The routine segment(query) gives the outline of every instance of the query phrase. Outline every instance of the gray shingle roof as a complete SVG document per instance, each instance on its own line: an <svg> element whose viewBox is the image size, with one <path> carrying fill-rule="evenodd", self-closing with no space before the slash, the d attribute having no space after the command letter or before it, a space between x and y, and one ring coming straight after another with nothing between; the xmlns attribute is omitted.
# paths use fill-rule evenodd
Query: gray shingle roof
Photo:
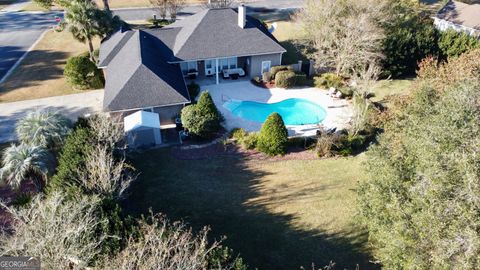
<svg viewBox="0 0 480 270"><path fill-rule="evenodd" d="M245 28L238 27L238 14L235 10L228 8L224 9L207 9L180 21L166 27L169 28L181 28L176 38L174 46L171 48L176 58L174 61L182 61L237 56L242 56L273 53L281 53L286 51L265 28L255 19L251 17L247 17L247 22Z"/></svg>
<svg viewBox="0 0 480 270"><path fill-rule="evenodd" d="M99 58L99 62L98 67L106 67L110 62L118 53L123 47L133 34L133 31L124 31L121 29L114 34L106 40L103 41L101 47Z"/></svg>
<svg viewBox="0 0 480 270"><path fill-rule="evenodd" d="M453 24L461 25L475 29L480 30L480 4L468 4L457 1L449 1L437 14L437 18L452 22Z"/></svg>
<svg viewBox="0 0 480 270"><path fill-rule="evenodd" d="M117 111L186 103L191 101L179 66L167 62L174 62L238 56L245 56L286 52L278 42L258 20L248 16L246 26L242 28L238 26L238 13L230 8L204 10L183 20L178 21L170 26L158 29L119 31L101 44L99 67L107 67L107 72L103 107L105 111Z"/></svg>
<svg viewBox="0 0 480 270"><path fill-rule="evenodd" d="M176 65L168 64L160 53L155 45L157 41L154 37L143 31L134 31L133 35L125 44L108 66L108 70L103 105L104 111L114 111L145 108L184 103L190 102L187 89L180 68Z"/></svg>

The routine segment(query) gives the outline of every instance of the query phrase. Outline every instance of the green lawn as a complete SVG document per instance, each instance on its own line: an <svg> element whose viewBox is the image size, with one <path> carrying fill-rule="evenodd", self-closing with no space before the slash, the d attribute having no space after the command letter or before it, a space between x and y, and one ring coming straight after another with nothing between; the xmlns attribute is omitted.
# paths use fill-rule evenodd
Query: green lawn
<svg viewBox="0 0 480 270"><path fill-rule="evenodd" d="M159 149L148 151L133 157L133 163L140 173L139 179L133 184L130 196L124 204L126 211L134 215L146 214L150 207L155 212L165 213L171 220L184 220L197 229L205 225L211 226L211 236L217 239L224 235L228 237L224 242L246 259L250 266L262 269L298 269L302 266L309 270L312 262L317 266L323 266L332 260L337 262L338 269L353 268L358 263L361 269L371 269L375 267L368 263L368 252L366 246L366 232L354 224L355 200L355 189L358 179L362 176L361 163L363 156L336 159L299 161L293 160L287 161L249 160L240 156L213 157L209 159L195 160L178 160L171 156L170 149Z"/></svg>
<svg viewBox="0 0 480 270"><path fill-rule="evenodd" d="M273 33L274 36L287 51L282 57L282 64L292 64L296 63L300 60L304 61L308 60L308 50L304 36L303 32L299 24L291 20L284 21L276 21L277 27ZM271 23L268 25L271 26Z"/></svg>
<svg viewBox="0 0 480 270"><path fill-rule="evenodd" d="M372 99L373 101L380 102L385 101L385 98L392 95L403 95L408 94L408 91L411 87L415 79L397 79L395 80L381 80L377 82L373 90L375 95Z"/></svg>

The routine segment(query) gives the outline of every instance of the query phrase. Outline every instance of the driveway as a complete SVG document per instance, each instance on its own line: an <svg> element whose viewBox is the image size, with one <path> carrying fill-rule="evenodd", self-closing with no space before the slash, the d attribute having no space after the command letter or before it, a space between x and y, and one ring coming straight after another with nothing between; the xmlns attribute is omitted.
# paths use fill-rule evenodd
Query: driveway
<svg viewBox="0 0 480 270"><path fill-rule="evenodd" d="M248 9L249 13L261 12L262 13L274 12L279 10L292 9L296 9L302 7L304 0L262 0L258 1L247 2ZM153 17L155 13L158 17L158 12L153 8L145 7L147 8L133 8L117 9L113 11L115 15L120 16L123 20L128 21L139 21L148 19ZM178 14L178 19L195 14L203 9L203 7L199 5L193 6L187 6L181 10Z"/></svg>
<svg viewBox="0 0 480 270"><path fill-rule="evenodd" d="M262 123L250 121L236 116L225 107L223 105L230 100L253 101L264 103L273 103L292 98L299 98L309 100L323 107L327 113L326 118L321 122L320 126L324 127L328 129L334 128L341 129L348 127L353 114L352 108L349 102L343 99L336 99L329 96L326 91L316 88L310 87L291 89L287 90L278 88L266 89L255 86L249 81L243 81L241 82L233 82L201 86L201 90L208 90L211 95L214 102L219 110L225 118L225 125L228 130L235 128L243 128L248 131L259 131L261 127ZM315 136L320 125L301 125L303 126L287 126L290 136Z"/></svg>
<svg viewBox="0 0 480 270"><path fill-rule="evenodd" d="M38 109L43 109L57 111L63 114L73 120L75 120L80 116L90 113L100 112L102 108L103 96L103 90L95 90L77 94L53 97L31 100L8 103L0 103L0 143L3 143L16 140L14 131L16 122L23 117L29 112Z"/></svg>
<svg viewBox="0 0 480 270"><path fill-rule="evenodd" d="M56 24L55 20L55 16L62 16L62 12L48 12L46 13L40 12L0 11L0 83L5 75L15 64L32 46L40 37L44 31L50 28Z"/></svg>

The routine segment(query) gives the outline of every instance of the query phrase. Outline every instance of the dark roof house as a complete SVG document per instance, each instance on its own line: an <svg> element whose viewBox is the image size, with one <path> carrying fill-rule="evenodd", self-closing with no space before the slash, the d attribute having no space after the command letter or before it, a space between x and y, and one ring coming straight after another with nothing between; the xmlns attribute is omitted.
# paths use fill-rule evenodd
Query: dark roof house
<svg viewBox="0 0 480 270"><path fill-rule="evenodd" d="M438 29L443 31L449 29L453 29L457 31L463 31L473 36L480 36L480 4L469 4L457 1L450 0L436 15L434 18L434 24Z"/></svg>
<svg viewBox="0 0 480 270"><path fill-rule="evenodd" d="M281 64L282 54L286 51L259 21L247 15L245 6L240 6L238 11L229 8L221 9L207 9L163 28L139 30L121 30L102 42L98 66L106 71L106 81L103 108L109 112L122 112L138 110L149 108L154 109L163 107L183 105L189 103L191 98L188 93L185 80L186 76L208 77L215 78L214 82L219 83L219 77L242 74L252 76L257 76L266 71L272 66Z"/></svg>

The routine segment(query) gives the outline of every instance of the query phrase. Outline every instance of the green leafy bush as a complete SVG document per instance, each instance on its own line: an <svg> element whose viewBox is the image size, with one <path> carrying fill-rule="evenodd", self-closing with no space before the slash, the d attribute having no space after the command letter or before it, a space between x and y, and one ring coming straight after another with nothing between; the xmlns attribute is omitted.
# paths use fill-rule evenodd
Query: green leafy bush
<svg viewBox="0 0 480 270"><path fill-rule="evenodd" d="M161 19L150 18L146 21L154 26L151 27L156 28L161 28L170 24L171 24L171 22L167 20Z"/></svg>
<svg viewBox="0 0 480 270"><path fill-rule="evenodd" d="M320 88L328 88L333 87L337 89L341 88L341 87L345 86L345 84L344 79L340 76L334 73L324 73L319 76L315 76L314 79L314 83L315 87Z"/></svg>
<svg viewBox="0 0 480 270"><path fill-rule="evenodd" d="M194 82L193 81L187 86L190 97L192 99L192 103L193 101L199 93L200 91L200 86Z"/></svg>
<svg viewBox="0 0 480 270"><path fill-rule="evenodd" d="M12 202L12 205L18 207L26 206L31 203L32 199L32 195L28 193L22 193L16 197Z"/></svg>
<svg viewBox="0 0 480 270"><path fill-rule="evenodd" d="M51 178L48 184L47 190L49 193L59 189L72 195L78 192L78 187L77 182L80 177L80 172L84 171L87 154L93 149L92 142L93 135L88 127L82 127L77 128L67 137L59 157L56 175Z"/></svg>
<svg viewBox="0 0 480 270"><path fill-rule="evenodd" d="M305 73L301 72L295 72L295 85L298 86L303 86L307 84L307 77Z"/></svg>
<svg viewBox="0 0 480 270"><path fill-rule="evenodd" d="M446 59L450 57L455 57L480 46L480 43L478 39L472 36L471 36L464 32L458 32L452 29L448 29L450 30L445 31L440 34L439 43L439 47L442 58Z"/></svg>
<svg viewBox="0 0 480 270"><path fill-rule="evenodd" d="M291 66L273 66L272 68L271 66L270 72L271 80L275 80L276 78L277 73L281 71L285 71L292 70Z"/></svg>
<svg viewBox="0 0 480 270"><path fill-rule="evenodd" d="M262 73L262 81L265 83L269 83L271 80L271 73L269 72L266 72Z"/></svg>
<svg viewBox="0 0 480 270"><path fill-rule="evenodd" d="M229 137L237 141L239 141L241 140L248 135L248 133L245 129L241 128L235 128L230 131Z"/></svg>
<svg viewBox="0 0 480 270"><path fill-rule="evenodd" d="M243 137L240 141L240 144L246 149L251 150L256 148L257 147L258 139L258 133L254 132L250 132L252 133L248 133L247 136Z"/></svg>
<svg viewBox="0 0 480 270"><path fill-rule="evenodd" d="M104 87L104 79L102 71L97 68L94 62L92 62L88 56L84 55L80 55L69 58L64 69L64 74L69 82L76 88L84 90L87 89L99 89Z"/></svg>
<svg viewBox="0 0 480 270"><path fill-rule="evenodd" d="M399 20L387 26L388 30L385 38L383 42L383 53L385 56L382 61L384 77L392 76L397 77L415 75L419 62L426 57L430 55L434 56L438 56L438 39L439 35L438 31L434 26L432 20L412 13L410 16L399 16Z"/></svg>
<svg viewBox="0 0 480 270"><path fill-rule="evenodd" d="M282 117L277 113L271 113L266 120L262 126L260 133L258 136L257 149L260 151L272 156L277 155L285 155L288 142L288 132L283 121Z"/></svg>
<svg viewBox="0 0 480 270"><path fill-rule="evenodd" d="M216 107L208 91L204 91L200 96L197 104L189 105L182 109L181 116L182 123L185 128L192 134L205 139L211 138L222 128L221 124L223 120L223 117Z"/></svg>
<svg viewBox="0 0 480 270"><path fill-rule="evenodd" d="M229 266L228 270L229 269L234 270L247 270L248 266L244 262L242 258L233 255L233 250L227 247L219 246L211 251L208 255L208 264L207 269L222 269L222 266Z"/></svg>
<svg viewBox="0 0 480 270"><path fill-rule="evenodd" d="M342 97L347 98L348 98L352 97L354 93L352 88L348 86L343 86L336 89L338 90L338 91L342 93Z"/></svg>
<svg viewBox="0 0 480 270"><path fill-rule="evenodd" d="M276 74L275 79L275 85L278 87L287 89L295 86L296 84L296 76L295 72L291 71L280 71Z"/></svg>

